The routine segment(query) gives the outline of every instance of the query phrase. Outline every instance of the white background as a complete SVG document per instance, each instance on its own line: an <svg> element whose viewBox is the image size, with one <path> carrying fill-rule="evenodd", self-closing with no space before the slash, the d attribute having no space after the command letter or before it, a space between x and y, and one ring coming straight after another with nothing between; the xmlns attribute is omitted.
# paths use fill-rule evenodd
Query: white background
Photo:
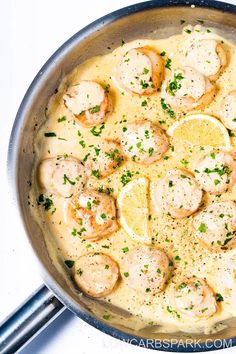
<svg viewBox="0 0 236 354"><path fill-rule="evenodd" d="M16 209L13 204L8 185L6 166L6 162L8 142L11 129L17 109L26 90L36 73L53 52L67 39L90 22L112 11L139 1L131 0L37 0L0 0L0 103L0 209L1 231L0 254L0 277L1 281L0 302L0 321L38 287L42 282L37 270L37 266L17 217ZM37 354L41 353L52 354L76 353L89 354L96 350L96 354L121 353L150 353L150 350L132 346L112 338L91 327L66 310L58 319L54 322L27 347L20 352L24 354ZM228 354L233 353L233 348L227 350ZM236 0L231 0L232 3L236 4Z"/></svg>

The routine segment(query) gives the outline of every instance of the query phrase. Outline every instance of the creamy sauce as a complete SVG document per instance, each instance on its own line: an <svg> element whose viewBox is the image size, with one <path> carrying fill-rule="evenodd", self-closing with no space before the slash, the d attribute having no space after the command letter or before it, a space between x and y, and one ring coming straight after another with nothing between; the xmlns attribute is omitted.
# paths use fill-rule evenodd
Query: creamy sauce
<svg viewBox="0 0 236 354"><path fill-rule="evenodd" d="M73 70L62 82L57 92L50 100L47 111L47 119L37 133L35 141L36 158L35 167L44 159L60 155L71 155L81 160L93 149L90 145L96 146L101 138L120 139L122 129L127 123L139 119L147 119L156 123L165 130L183 115L177 112L174 119L161 107L160 92L147 96L138 96L119 88L115 79L115 70L123 54L131 48L149 46L160 53L165 52L163 59L171 58L171 71L182 66L185 44L189 35L187 31L169 38L158 40L137 40L123 45L108 55L91 58ZM156 331L165 332L183 331L188 333L199 332L209 333L222 329L221 321L236 316L236 249L214 253L203 247L196 238L191 225L193 217L174 219L167 215L158 216L152 204L150 224L154 245L163 249L174 263L174 271L166 289L154 296L148 294L140 295L130 288L129 289L121 279L114 291L105 298L107 302L132 314L128 321L120 318L120 323L138 329L157 324ZM122 228L107 237L95 242L82 240L80 236L72 236L74 224L67 212L67 206L71 199L53 195L53 208L46 212L43 207L32 208L34 215L44 232L49 253L54 261L57 253L62 260L75 260L88 252L102 252L110 255L119 264L124 257L123 247L127 247L131 250L138 244L131 239ZM134 178L144 176L154 183L164 177L169 170L176 168L186 168L192 172L196 161L212 149L208 147L192 146L186 142L171 141L171 147L162 159L147 166L127 161L110 176L100 180L93 177L88 177L87 186L95 188L112 188L115 199L122 188L121 176L130 170ZM82 80L95 80L108 90L113 106L99 137L92 134L91 129L80 126L75 120L73 115L65 106L62 98L68 86L77 84ZM175 284L185 277L194 276L205 278L216 294L221 293L225 300L218 304L218 311L208 319L196 319L182 315L178 317L174 311L167 311L172 307L171 292ZM229 63L217 81L217 93L215 99L202 111L215 115L224 96L235 88L236 76L236 50L234 46L213 33L205 33L205 38L216 38L223 41ZM236 188L231 192L224 193L220 197L206 195L205 200L209 201L236 200ZM31 203L35 205L35 201L42 192L36 182L36 167L34 168L31 195ZM44 137L47 132L53 132L57 135L53 137ZM170 76L170 70L165 68L165 77ZM112 324L112 316L108 319Z"/></svg>

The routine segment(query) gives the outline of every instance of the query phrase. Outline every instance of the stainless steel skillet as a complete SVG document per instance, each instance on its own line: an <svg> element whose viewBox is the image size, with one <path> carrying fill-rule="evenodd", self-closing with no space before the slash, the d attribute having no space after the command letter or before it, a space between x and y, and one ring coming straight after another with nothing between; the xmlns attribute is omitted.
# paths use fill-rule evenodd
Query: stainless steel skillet
<svg viewBox="0 0 236 354"><path fill-rule="evenodd" d="M129 319L130 314L115 308L110 308L114 315L115 323L109 324L100 316L108 306L102 302L84 297L79 297L72 284L70 286L62 274L53 264L48 254L41 230L30 215L28 203L29 183L34 160L33 141L34 135L38 125L45 120L45 108L49 98L57 88L61 79L77 65L92 56L106 53L120 45L122 40L128 41L138 38L163 38L181 31L183 18L187 23L196 24L199 19L205 21L205 25L215 27L227 38L236 42L236 6L211 0L207 1L157 0L130 6L107 15L91 24L76 34L58 49L38 73L27 92L18 111L13 128L9 146L8 169L15 200L30 243L37 258L43 279L50 291L44 285L38 290L13 314L0 327L0 353L14 353L27 342L67 307L85 321L104 332L129 343L166 351L183 351L188 352L218 349L236 344L236 319L227 322L227 328L216 334L190 336L182 333L167 334L155 333L155 327L150 326L139 331L135 331L119 324L119 316Z"/></svg>

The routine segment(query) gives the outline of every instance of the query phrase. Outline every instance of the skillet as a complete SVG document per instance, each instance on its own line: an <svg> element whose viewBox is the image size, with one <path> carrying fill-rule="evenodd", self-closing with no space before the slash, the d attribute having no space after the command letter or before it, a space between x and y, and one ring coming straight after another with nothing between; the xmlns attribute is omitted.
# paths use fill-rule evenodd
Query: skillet
<svg viewBox="0 0 236 354"><path fill-rule="evenodd" d="M109 51L108 46L114 49L120 45L122 39L127 42L137 38L165 38L171 35L181 32L181 19L191 24L196 24L197 19L204 19L206 26L216 28L227 39L236 41L236 6L230 4L209 0L205 1L197 0L190 1L176 0L158 0L144 2L124 8L109 14L97 20L77 33L58 49L46 63L36 76L25 95L17 114L10 139L8 161L9 176L16 205L30 243L37 259L43 280L45 284L39 289L22 305L2 323L0 331L0 353L14 353L36 335L67 307L79 317L91 325L106 333L126 342L152 349L177 352L207 351L236 345L236 318L227 322L227 327L219 333L204 335L190 335L181 332L172 334L155 333L155 328L150 326L139 331L134 331L119 324L119 316L129 318L130 314L119 309L113 308L114 316L117 315L117 322L110 325L98 313L103 313L107 306L104 302L85 297L78 298L72 286L68 286L68 282L59 270L53 264L48 254L41 230L31 216L28 204L29 182L34 161L33 140L37 128L45 119L45 108L50 97L57 88L62 78L76 66L92 56L105 54Z"/></svg>

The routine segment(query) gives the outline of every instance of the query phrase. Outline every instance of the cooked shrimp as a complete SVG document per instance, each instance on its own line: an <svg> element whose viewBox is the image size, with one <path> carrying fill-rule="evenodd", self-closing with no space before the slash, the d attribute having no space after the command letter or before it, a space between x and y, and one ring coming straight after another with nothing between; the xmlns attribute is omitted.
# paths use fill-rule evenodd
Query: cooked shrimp
<svg viewBox="0 0 236 354"><path fill-rule="evenodd" d="M189 317L202 318L206 318L211 316L215 313L217 309L216 302L213 291L206 282L205 280L198 278L193 277L189 279L185 279L180 283L176 287L173 296L174 303L174 307L183 314Z"/></svg>
<svg viewBox="0 0 236 354"><path fill-rule="evenodd" d="M226 53L221 44L214 39L209 38L207 39L203 39L195 41L190 45L186 52L186 65L196 69L205 76L209 78L209 80L216 80L223 69L227 64L227 60Z"/></svg>
<svg viewBox="0 0 236 354"><path fill-rule="evenodd" d="M153 196L156 207L161 210L165 213L169 213L172 217L177 218L183 218L190 215L196 211L199 207L201 203L203 193L201 189L198 185L195 179L188 171L175 169L168 171L167 175L159 182L154 190Z"/></svg>
<svg viewBox="0 0 236 354"><path fill-rule="evenodd" d="M195 229L197 238L206 246L212 249L221 249L222 247L226 248L235 245L236 239L235 235L236 233L236 204L232 201L223 201L225 202L220 202L209 205L195 216L193 222L194 229Z"/></svg>
<svg viewBox="0 0 236 354"><path fill-rule="evenodd" d="M90 253L80 257L75 263L74 268L74 278L76 283L81 290L90 296L98 298L103 297L111 293L115 286L117 282L119 275L119 269L117 263L109 256L105 254L101 253Z"/></svg>
<svg viewBox="0 0 236 354"><path fill-rule="evenodd" d="M86 163L86 167L92 171L92 175L96 178L103 178L113 173L122 163L124 159L120 144L114 140L106 139L100 141L97 145L92 148L90 153L88 156Z"/></svg>
<svg viewBox="0 0 236 354"><path fill-rule="evenodd" d="M69 211L73 219L79 227L77 231L80 236L84 239L90 239L95 241L114 232L118 229L118 224L116 218L116 209L115 202L114 198L103 193L99 193L93 190L87 190L83 192L78 194L73 197L69 206Z"/></svg>
<svg viewBox="0 0 236 354"><path fill-rule="evenodd" d="M195 177L202 189L209 193L216 194L223 193L232 188L236 181L236 156L227 152L219 151L214 151L206 155L197 162L195 169Z"/></svg>
<svg viewBox="0 0 236 354"><path fill-rule="evenodd" d="M156 91L160 86L163 78L164 72L164 63L162 57L157 53L153 50L147 47L142 47L129 50L122 58L117 68L117 79L120 84L126 89L134 93L141 95L149 95Z"/></svg>
<svg viewBox="0 0 236 354"><path fill-rule="evenodd" d="M193 109L199 109L204 107L210 103L214 97L215 92L216 88L205 76L195 69L190 67L186 67L175 70L172 74L171 77L166 79L163 83L162 88L162 97L173 109L177 109L181 111L185 112L189 111Z"/></svg>
<svg viewBox="0 0 236 354"><path fill-rule="evenodd" d="M169 146L168 139L163 130L153 123L149 121L141 120L126 125L126 130L122 134L121 140L121 144L124 154L130 159L138 163L143 164L150 164L160 159L164 155L167 150Z"/></svg>
<svg viewBox="0 0 236 354"><path fill-rule="evenodd" d="M224 125L229 129L234 130L236 130L236 90L233 90L223 99L221 104L221 108L219 112L219 116Z"/></svg>
<svg viewBox="0 0 236 354"><path fill-rule="evenodd" d="M105 121L108 112L110 107L108 96L106 92L101 85L96 82L92 81L81 81L76 85L70 86L66 92L63 97L65 106L71 111L79 123L87 127L95 126Z"/></svg>
<svg viewBox="0 0 236 354"><path fill-rule="evenodd" d="M138 247L126 253L122 262L121 263L121 272L124 282L131 288L139 292L139 293L155 295L157 293L163 291L170 274L170 261L165 252L161 250L150 247Z"/></svg>
<svg viewBox="0 0 236 354"><path fill-rule="evenodd" d="M87 177L87 171L86 169L77 158L71 156L66 158L62 156L58 156L57 158L49 158L42 161L39 166L38 171L38 177L39 185L44 189L50 193L55 194L59 196L66 197L70 196L83 190L86 183Z"/></svg>

